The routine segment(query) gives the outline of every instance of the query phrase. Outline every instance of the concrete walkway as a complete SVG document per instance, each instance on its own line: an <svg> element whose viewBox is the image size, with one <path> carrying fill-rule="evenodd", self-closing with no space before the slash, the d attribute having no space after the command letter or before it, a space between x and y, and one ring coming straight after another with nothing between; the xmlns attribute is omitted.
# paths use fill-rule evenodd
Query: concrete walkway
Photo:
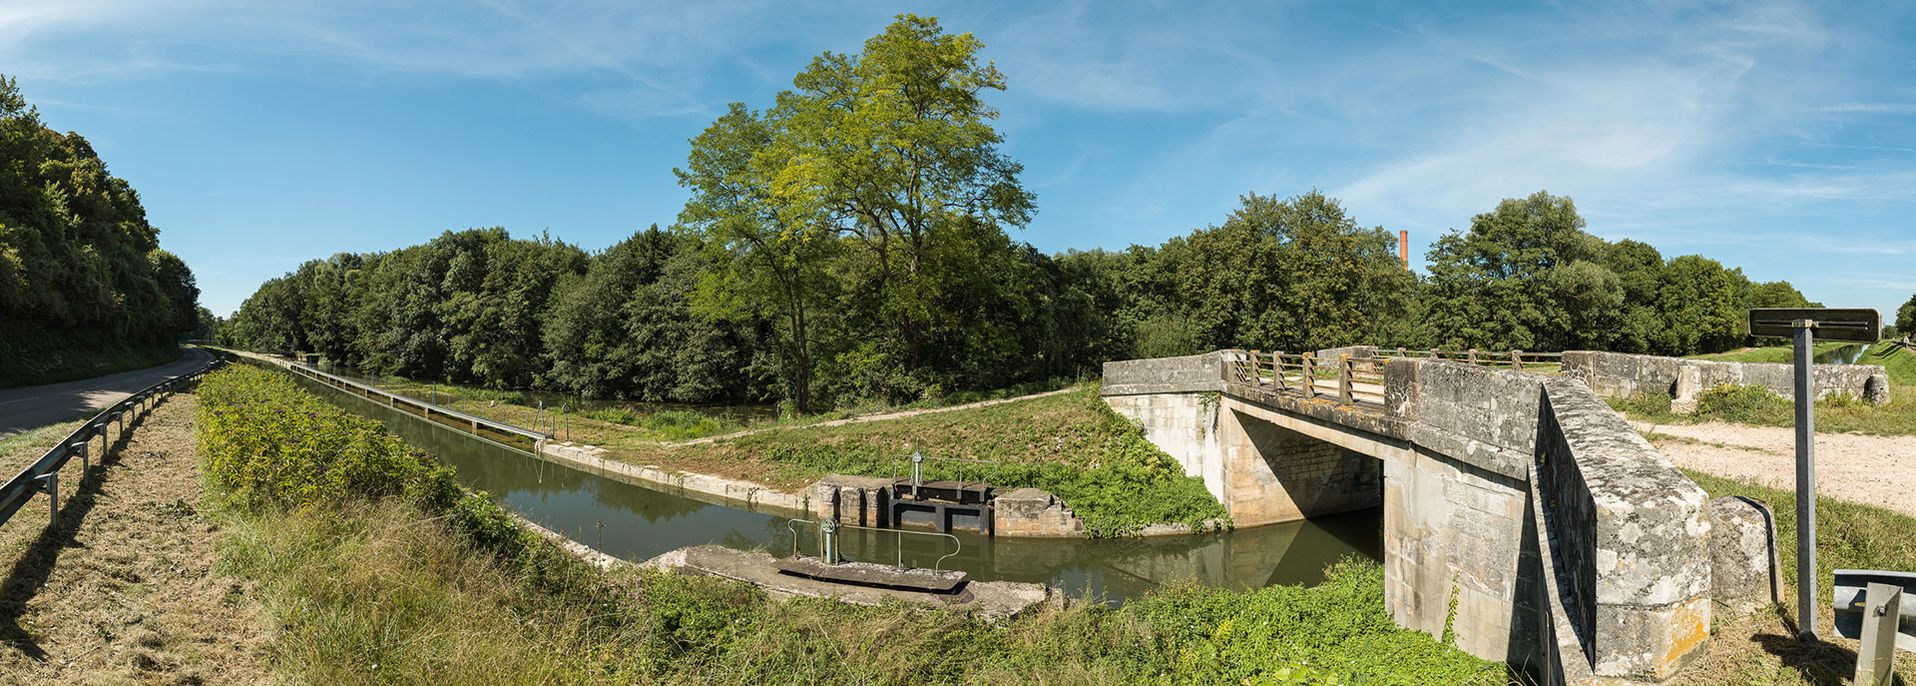
<svg viewBox="0 0 1916 686"><path fill-rule="evenodd" d="M204 365L211 357L208 352L198 349L189 349L172 362L145 369L124 372L83 380L0 390L0 437L12 435L26 430L88 414L122 399L137 391L164 380L183 375Z"/></svg>

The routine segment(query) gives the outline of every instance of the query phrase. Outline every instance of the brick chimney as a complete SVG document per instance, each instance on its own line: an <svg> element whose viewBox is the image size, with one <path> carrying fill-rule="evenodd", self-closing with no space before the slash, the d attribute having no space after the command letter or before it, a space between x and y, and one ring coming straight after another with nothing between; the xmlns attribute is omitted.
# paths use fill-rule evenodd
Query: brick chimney
<svg viewBox="0 0 1916 686"><path fill-rule="evenodd" d="M1400 261L1405 269L1409 271L1408 250L1408 230L1400 230L1399 235L1399 253Z"/></svg>

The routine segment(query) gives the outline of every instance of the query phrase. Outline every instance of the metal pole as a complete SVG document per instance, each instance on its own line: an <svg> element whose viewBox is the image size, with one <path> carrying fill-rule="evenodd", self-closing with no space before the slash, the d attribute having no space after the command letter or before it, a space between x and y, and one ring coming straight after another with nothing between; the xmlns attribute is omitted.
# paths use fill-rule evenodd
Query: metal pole
<svg viewBox="0 0 1916 686"><path fill-rule="evenodd" d="M836 519L825 519L820 522L819 530L821 535L822 557L826 564L836 564L838 560L836 541L836 533L838 526Z"/></svg>
<svg viewBox="0 0 1916 686"><path fill-rule="evenodd" d="M1797 470L1796 483L1798 618L1798 636L1807 640L1816 640L1817 626L1815 516L1814 416L1814 392L1812 353L1813 320L1796 320L1794 326L1793 371L1794 375L1793 398Z"/></svg>
<svg viewBox="0 0 1916 686"><path fill-rule="evenodd" d="M922 483L922 465L925 458L917 447L915 440L914 443L914 452L911 457L912 469L912 498L917 499L920 497L919 490Z"/></svg>

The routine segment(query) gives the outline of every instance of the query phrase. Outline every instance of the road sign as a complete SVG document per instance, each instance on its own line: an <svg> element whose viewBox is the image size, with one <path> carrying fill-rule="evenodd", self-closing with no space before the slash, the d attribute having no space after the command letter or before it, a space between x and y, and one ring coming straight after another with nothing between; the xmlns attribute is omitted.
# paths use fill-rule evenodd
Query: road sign
<svg viewBox="0 0 1916 686"><path fill-rule="evenodd" d="M1834 575L1833 605L1836 629L1840 636L1860 640L1854 684L1884 685L1890 682L1895 649L1916 652L1916 573L1864 570L1837 570Z"/></svg>
<svg viewBox="0 0 1916 686"><path fill-rule="evenodd" d="M1794 336L1797 321L1812 321L1812 334L1814 339L1839 341L1876 342L1881 336L1881 316L1875 309L1861 308L1754 308L1749 311L1750 334L1758 336L1789 337Z"/></svg>

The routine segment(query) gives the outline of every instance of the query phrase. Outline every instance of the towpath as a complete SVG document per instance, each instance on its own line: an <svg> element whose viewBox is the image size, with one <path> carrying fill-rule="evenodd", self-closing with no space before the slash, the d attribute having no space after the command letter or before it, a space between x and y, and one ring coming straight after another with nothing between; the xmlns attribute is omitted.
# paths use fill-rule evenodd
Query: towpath
<svg viewBox="0 0 1916 686"><path fill-rule="evenodd" d="M1710 474L1744 479L1783 490L1795 490L1794 430L1787 427L1750 426L1716 422L1664 425L1635 421L1631 423L1676 465ZM1818 492L1823 496L1878 506L1916 515L1916 436L1880 436L1844 433L1819 433L1816 437Z"/></svg>
<svg viewBox="0 0 1916 686"><path fill-rule="evenodd" d="M801 424L782 424L755 428L724 434L682 441L663 443L667 447L680 447L706 444L724 441L767 431L831 427L860 423L893 420L923 415L966 410L1064 394L1081 389L1074 386L1040 393L942 407L913 409L862 415L843 419Z"/></svg>
<svg viewBox="0 0 1916 686"><path fill-rule="evenodd" d="M192 423L197 401L192 394L177 394L165 400L133 430L129 439L83 481L77 460L60 474L62 515L58 526L48 527L46 501L41 495L0 527L0 647L0 684L114 683L270 684L268 647L275 630L248 583L216 572L222 526L202 510L202 487Z"/></svg>

